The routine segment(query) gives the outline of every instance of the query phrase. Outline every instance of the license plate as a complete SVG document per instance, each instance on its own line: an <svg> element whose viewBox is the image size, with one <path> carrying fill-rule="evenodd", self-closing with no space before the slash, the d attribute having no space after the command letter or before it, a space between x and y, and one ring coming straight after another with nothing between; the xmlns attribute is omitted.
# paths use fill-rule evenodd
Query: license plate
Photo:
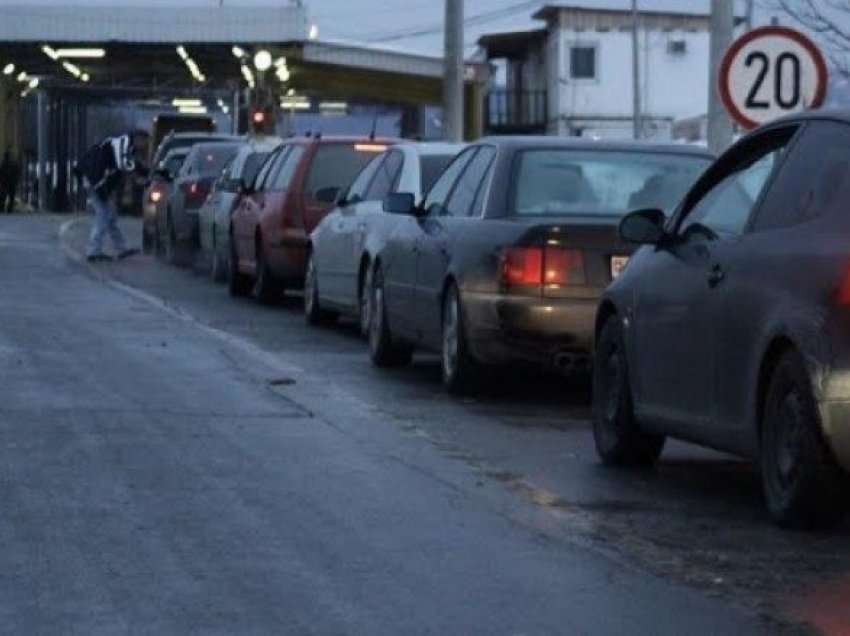
<svg viewBox="0 0 850 636"><path fill-rule="evenodd" d="M611 270L611 274L612 280L616 279L623 272L627 265L629 261L629 256L612 256L610 264Z"/></svg>

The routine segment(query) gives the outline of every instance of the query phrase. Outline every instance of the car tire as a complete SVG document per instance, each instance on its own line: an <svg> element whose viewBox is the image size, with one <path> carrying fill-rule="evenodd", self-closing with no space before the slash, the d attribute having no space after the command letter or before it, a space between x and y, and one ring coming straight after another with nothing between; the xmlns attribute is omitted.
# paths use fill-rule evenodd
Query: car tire
<svg viewBox="0 0 850 636"><path fill-rule="evenodd" d="M476 360L471 355L466 335L466 323L459 291L455 284L451 284L446 291L443 302L442 313L441 359L442 381L444 386L451 395L465 395L475 389L477 383L480 379L482 370Z"/></svg>
<svg viewBox="0 0 850 636"><path fill-rule="evenodd" d="M148 228L143 226L142 249L144 254L149 254L153 253L154 249L154 240L152 235Z"/></svg>
<svg viewBox="0 0 850 636"><path fill-rule="evenodd" d="M382 271L379 266L374 272L372 290L372 302L373 313L368 340L371 361L375 366L385 368L404 366L411 362L413 353L413 347L395 342L388 323L384 301L384 284Z"/></svg>
<svg viewBox="0 0 850 636"><path fill-rule="evenodd" d="M179 242L173 222L172 218L169 214L166 221L167 239L166 237L165 254L166 260L169 264L180 267L187 267L191 262L191 254L190 250Z"/></svg>
<svg viewBox="0 0 850 636"><path fill-rule="evenodd" d="M762 410L760 462L764 492L769 511L776 522L783 527L799 529L827 528L842 522L848 511L847 488L850 483L848 476L837 464L822 433L821 422L810 378L803 359L796 351L790 350L780 358L772 374Z"/></svg>
<svg viewBox="0 0 850 636"><path fill-rule="evenodd" d="M215 237L215 233L213 233L211 253L210 275L213 281L217 283L224 282L227 278L228 272L227 261L217 243Z"/></svg>
<svg viewBox="0 0 850 636"><path fill-rule="evenodd" d="M255 254L256 262L256 277L253 291L256 299L261 303L267 305L272 305L280 302L284 292L283 287L275 278L271 270L265 257L261 238L257 236Z"/></svg>
<svg viewBox="0 0 850 636"><path fill-rule="evenodd" d="M305 276L304 289L304 309L306 322L310 325L314 326L331 322L338 318L338 313L322 309L320 299L318 280L318 274L316 269L315 262L312 252L309 253Z"/></svg>
<svg viewBox="0 0 850 636"><path fill-rule="evenodd" d="M664 447L666 437L642 432L635 417L621 322L617 317L610 317L603 326L596 344L593 373L593 431L597 453L604 464L611 466L650 466L656 463Z"/></svg>
<svg viewBox="0 0 850 636"><path fill-rule="evenodd" d="M228 288L229 294L233 297L245 297L250 294L254 284L252 278L242 273L239 269L239 258L236 249L235 241L231 238L230 256L228 261L227 278Z"/></svg>
<svg viewBox="0 0 850 636"><path fill-rule="evenodd" d="M374 273L371 264L367 263L362 277L360 283L360 288L358 294L358 313L361 333L363 337L368 338L371 321L372 311L372 290Z"/></svg>

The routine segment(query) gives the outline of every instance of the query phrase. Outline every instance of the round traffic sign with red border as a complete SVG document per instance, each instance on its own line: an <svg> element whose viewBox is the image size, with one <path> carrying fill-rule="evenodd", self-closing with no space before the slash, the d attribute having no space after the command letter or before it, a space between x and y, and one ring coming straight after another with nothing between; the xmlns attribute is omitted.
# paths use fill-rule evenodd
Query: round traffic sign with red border
<svg viewBox="0 0 850 636"><path fill-rule="evenodd" d="M815 43L803 33L786 27L769 26L752 30L736 40L724 56L718 78L720 96L731 117L744 128L751 129L784 115L820 107L826 98L828 79L827 66L824 57Z"/></svg>

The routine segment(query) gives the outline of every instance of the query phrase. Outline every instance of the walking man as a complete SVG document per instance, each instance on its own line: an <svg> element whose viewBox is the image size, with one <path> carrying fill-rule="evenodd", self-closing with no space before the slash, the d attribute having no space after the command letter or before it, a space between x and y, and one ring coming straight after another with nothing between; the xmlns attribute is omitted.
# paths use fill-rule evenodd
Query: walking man
<svg viewBox="0 0 850 636"><path fill-rule="evenodd" d="M4 212L11 213L14 211L15 198L20 174L20 166L13 156L9 148L4 153L2 161L0 164L0 213Z"/></svg>
<svg viewBox="0 0 850 636"><path fill-rule="evenodd" d="M109 234L118 259L123 259L138 253L138 249L129 249L119 227L114 197L122 182L122 174L134 170L132 141L128 134L107 139L88 150L78 162L76 168L77 174L81 176L89 194L89 204L94 213L95 217L87 249L87 261L92 262L113 260L103 252L104 236Z"/></svg>

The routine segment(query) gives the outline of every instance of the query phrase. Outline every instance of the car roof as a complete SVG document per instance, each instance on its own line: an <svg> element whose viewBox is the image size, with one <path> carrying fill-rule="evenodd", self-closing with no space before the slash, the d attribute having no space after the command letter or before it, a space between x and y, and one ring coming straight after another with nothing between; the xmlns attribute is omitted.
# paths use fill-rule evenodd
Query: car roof
<svg viewBox="0 0 850 636"><path fill-rule="evenodd" d="M300 143L304 144L315 143L370 143L386 145L393 145L401 140L389 137L372 137L368 135L359 136L351 135L322 135L320 136L302 136L292 137L283 141L286 143Z"/></svg>
<svg viewBox="0 0 850 636"><path fill-rule="evenodd" d="M468 144L458 143L434 142L404 142L393 145L395 147L406 148L410 148L421 156L438 155L456 155L469 145Z"/></svg>
<svg viewBox="0 0 850 636"><path fill-rule="evenodd" d="M184 146L176 148L170 149L165 155L162 159L166 159L174 155L188 155L192 148L193 147L187 146Z"/></svg>
<svg viewBox="0 0 850 636"><path fill-rule="evenodd" d="M205 150L220 148L239 148L242 144L241 140L234 140L230 141L223 140L217 141L202 142L192 145L189 151L193 154Z"/></svg>
<svg viewBox="0 0 850 636"><path fill-rule="evenodd" d="M614 140L596 140L574 137L559 137L535 135L528 136L494 136L482 138L477 143L487 143L501 147L515 150L527 148L560 148L581 151L590 151L597 150L627 152L645 152L663 154L680 154L711 159L715 156L704 147L681 144L661 143L645 141Z"/></svg>
<svg viewBox="0 0 850 636"><path fill-rule="evenodd" d="M172 132L166 136L170 139L204 138L209 138L219 140L231 140L236 141L245 140L245 136L241 136L224 133L213 133L200 131L194 132L188 131L190 132Z"/></svg>

